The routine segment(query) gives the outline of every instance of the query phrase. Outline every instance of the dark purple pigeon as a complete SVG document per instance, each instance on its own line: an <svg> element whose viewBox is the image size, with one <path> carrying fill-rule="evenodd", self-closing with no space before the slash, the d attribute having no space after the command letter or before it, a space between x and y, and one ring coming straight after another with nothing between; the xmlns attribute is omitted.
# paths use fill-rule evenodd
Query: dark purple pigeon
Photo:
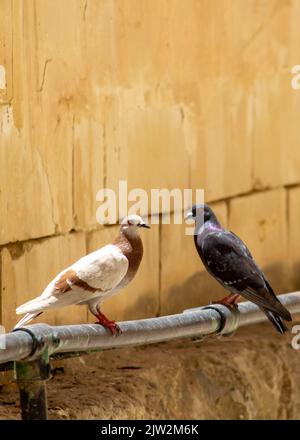
<svg viewBox="0 0 300 440"><path fill-rule="evenodd" d="M207 271L224 287L230 291L230 295L217 302L233 308L240 295L258 305L279 332L283 333L288 330L283 320L292 321L290 313L279 301L265 276L255 262L250 252L242 240L233 233L227 230L223 229L211 208L205 204L193 206L191 211L187 214L186 218L193 218L195 222L195 231L194 240L197 251Z"/></svg>

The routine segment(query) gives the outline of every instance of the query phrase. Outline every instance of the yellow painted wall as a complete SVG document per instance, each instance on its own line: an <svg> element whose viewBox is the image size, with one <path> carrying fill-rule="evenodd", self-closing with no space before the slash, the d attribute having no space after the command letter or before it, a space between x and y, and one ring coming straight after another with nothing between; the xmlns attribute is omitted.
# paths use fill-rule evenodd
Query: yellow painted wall
<svg viewBox="0 0 300 440"><path fill-rule="evenodd" d="M300 128L300 92L291 88L291 67L300 63L300 0L281 1L267 0L0 0L0 110L0 244L1 310L2 322L9 328L16 322L15 307L40 293L57 272L84 254L110 241L118 229L100 227L96 221L96 192L104 186L116 188L120 179L127 179L130 188L205 188L207 201L212 203L225 224L239 234L249 245L258 262L263 266L278 293L300 287ZM107 302L103 308L114 319L130 319L177 311L221 297L224 292L205 272L194 250L192 238L184 235L182 226L162 225L143 232L145 253L141 268L134 282L123 293ZM85 322L88 318L85 308L75 307L43 315L43 320L52 323Z"/></svg>

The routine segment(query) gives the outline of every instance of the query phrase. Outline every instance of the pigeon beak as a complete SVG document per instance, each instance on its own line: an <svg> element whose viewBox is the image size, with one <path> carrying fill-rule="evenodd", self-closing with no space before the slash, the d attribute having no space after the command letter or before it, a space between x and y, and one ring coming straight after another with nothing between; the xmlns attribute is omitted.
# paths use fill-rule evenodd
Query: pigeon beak
<svg viewBox="0 0 300 440"><path fill-rule="evenodd" d="M193 218L193 214L192 211L190 211L186 214L185 219L185 220L192 219Z"/></svg>
<svg viewBox="0 0 300 440"><path fill-rule="evenodd" d="M148 224L144 223L143 223L139 226L141 227L149 229L151 228Z"/></svg>

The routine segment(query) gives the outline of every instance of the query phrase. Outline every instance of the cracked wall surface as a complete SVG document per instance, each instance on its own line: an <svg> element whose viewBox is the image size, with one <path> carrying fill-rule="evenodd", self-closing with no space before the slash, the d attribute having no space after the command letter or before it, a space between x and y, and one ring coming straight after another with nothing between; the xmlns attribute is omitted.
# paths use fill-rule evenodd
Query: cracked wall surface
<svg viewBox="0 0 300 440"><path fill-rule="evenodd" d="M300 248L298 227L300 214L300 157L299 132L300 92L291 88L291 67L299 62L299 33L300 1L250 0L198 1L162 0L153 3L146 0L68 1L63 6L59 0L1 0L0 31L0 249L1 322L9 329L16 323L15 307L37 295L58 272L81 256L111 241L118 229L98 225L96 219L96 192L104 186L117 189L119 180L128 180L128 189L135 188L204 188L206 196L224 223L242 237L266 272L278 293L300 288ZM223 291L206 273L195 252L192 238L184 235L183 226L173 224L156 226L142 234L145 245L144 259L137 277L125 291L105 303L104 308L114 319L131 319L181 311L185 308L207 303L222 296ZM91 319L84 308L75 307L43 315L42 320L56 324L85 322Z"/></svg>

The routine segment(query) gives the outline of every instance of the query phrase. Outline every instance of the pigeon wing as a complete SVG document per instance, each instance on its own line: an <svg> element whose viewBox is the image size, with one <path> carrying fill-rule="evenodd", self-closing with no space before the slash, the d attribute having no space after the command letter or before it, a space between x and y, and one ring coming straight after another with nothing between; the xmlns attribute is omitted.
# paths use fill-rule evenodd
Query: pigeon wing
<svg viewBox="0 0 300 440"><path fill-rule="evenodd" d="M57 308L86 301L90 298L96 295L107 292L115 288L127 273L129 263L127 259L115 245L108 245L96 251L83 257L74 264L57 275L55 279L51 281L42 294L38 297L20 306L16 309L17 314L30 313L36 313L49 308Z"/></svg>
<svg viewBox="0 0 300 440"><path fill-rule="evenodd" d="M78 260L71 268L74 272L79 281L87 285L91 290L97 290L105 292L111 290L117 286L127 273L129 263L128 260L122 252L114 245L108 245Z"/></svg>
<svg viewBox="0 0 300 440"><path fill-rule="evenodd" d="M286 316L286 311L277 298L272 289L269 289L263 273L258 267L253 259L251 254L245 244L234 234L228 231L209 233L203 240L201 246L201 250L203 261L210 273L225 287L234 293L238 293L259 306L275 312L284 317Z"/></svg>
<svg viewBox="0 0 300 440"><path fill-rule="evenodd" d="M229 234L231 234L233 240L236 244L236 245L241 247L243 253L251 259L254 260L252 255L250 251L245 244L234 232L230 231Z"/></svg>

